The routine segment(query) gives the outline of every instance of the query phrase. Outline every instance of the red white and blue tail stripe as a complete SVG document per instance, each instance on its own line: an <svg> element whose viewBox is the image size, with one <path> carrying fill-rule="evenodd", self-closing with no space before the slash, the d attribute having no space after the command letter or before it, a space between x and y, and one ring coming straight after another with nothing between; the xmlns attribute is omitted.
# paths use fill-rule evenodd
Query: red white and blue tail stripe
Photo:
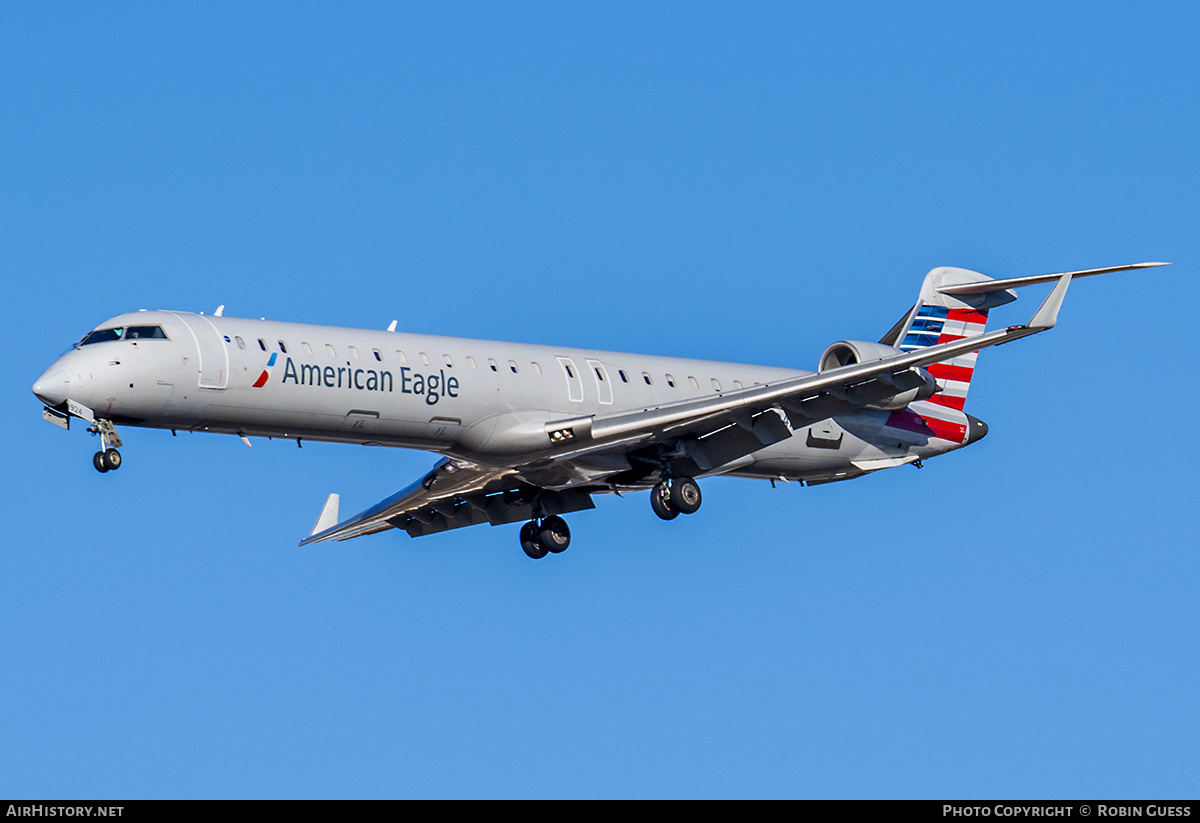
<svg viewBox="0 0 1200 823"><path fill-rule="evenodd" d="M984 334L986 329L987 311L967 308L953 308L943 305L919 305L898 348L906 352ZM978 352L973 352L927 367L928 371L938 384L939 390L927 401L961 411L964 407L967 394L974 371Z"/></svg>
<svg viewBox="0 0 1200 823"><path fill-rule="evenodd" d="M974 300L980 306L973 306L962 299L940 292L939 287L960 283L977 283L991 279L979 273L957 268L943 267L930 271L923 284L918 302L896 334L894 346L907 352L985 334L988 315L987 305L996 305L1012 298ZM888 426L924 432L940 439L958 443L965 443L969 429L968 419L963 410L974 373L978 352L971 352L925 367L938 385L936 393L926 400L913 403L907 410L893 415Z"/></svg>

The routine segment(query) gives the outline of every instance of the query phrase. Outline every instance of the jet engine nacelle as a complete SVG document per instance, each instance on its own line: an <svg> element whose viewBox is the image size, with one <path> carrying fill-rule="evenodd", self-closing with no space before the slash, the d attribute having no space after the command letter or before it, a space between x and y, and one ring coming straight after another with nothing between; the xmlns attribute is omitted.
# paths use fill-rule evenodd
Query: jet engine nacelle
<svg viewBox="0 0 1200 823"><path fill-rule="evenodd" d="M902 409L912 402L929 398L937 391L937 384L933 377L923 368L911 368L900 372L878 375L869 382L846 388L844 399L869 409L890 411ZM833 344L827 348L820 358L818 371L822 372L841 367L879 360L905 353L900 350L885 344L853 340L844 340Z"/></svg>

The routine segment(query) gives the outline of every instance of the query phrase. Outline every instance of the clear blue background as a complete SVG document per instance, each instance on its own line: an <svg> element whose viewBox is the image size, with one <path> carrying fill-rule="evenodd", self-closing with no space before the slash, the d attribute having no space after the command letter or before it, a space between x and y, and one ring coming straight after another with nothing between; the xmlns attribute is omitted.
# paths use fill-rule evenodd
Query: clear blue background
<svg viewBox="0 0 1200 823"><path fill-rule="evenodd" d="M0 584L0 797L1196 797L1198 709L1195 366L1200 14L1193 3L798 3L140 4L7 4L0 14L0 261L6 296L4 530ZM1004 277L1147 260L1175 266L1075 282L1054 332L982 354L967 409L992 426L986 441L926 464L817 488L709 479L701 513L663 524L639 494L572 516L573 548L536 564L520 553L514 527L477 527L413 541L400 532L298 549L329 491L354 512L405 486L433 463L432 455L386 450L125 429L125 467L103 477L90 466L94 440L44 424L29 385L63 349L103 319L136 308L170 308L279 319L573 345L812 368L823 347L845 337L876 339L910 306L927 269L953 264ZM992 314L998 324L1025 322L1045 290Z"/></svg>

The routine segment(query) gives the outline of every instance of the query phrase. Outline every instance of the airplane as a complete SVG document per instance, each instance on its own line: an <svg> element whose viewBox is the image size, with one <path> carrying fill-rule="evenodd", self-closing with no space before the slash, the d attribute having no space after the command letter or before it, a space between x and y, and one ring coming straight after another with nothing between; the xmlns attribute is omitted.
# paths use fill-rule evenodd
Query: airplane
<svg viewBox="0 0 1200 823"><path fill-rule="evenodd" d="M1151 262L997 280L967 269L940 266L927 273L915 303L879 341L841 340L824 349L815 371L397 332L395 320L383 331L240 318L166 310L125 313L96 326L50 366L32 386L47 420L65 429L78 418L101 440L92 462L99 472L117 471L123 462L117 425L262 437L410 448L437 452L442 458L418 481L350 518L339 520L339 494L330 494L303 545L401 529L414 538L470 525L520 523L519 543L531 559L564 551L571 541L564 515L594 507L594 495L648 491L653 512L665 521L697 512L703 502L697 478L721 475L814 485L840 481L925 460L976 443L989 432L985 422L963 411L978 351L1052 329L1072 279L1167 264ZM1055 284L1028 323L987 331L988 311L1017 299L1014 289L1040 283Z"/></svg>

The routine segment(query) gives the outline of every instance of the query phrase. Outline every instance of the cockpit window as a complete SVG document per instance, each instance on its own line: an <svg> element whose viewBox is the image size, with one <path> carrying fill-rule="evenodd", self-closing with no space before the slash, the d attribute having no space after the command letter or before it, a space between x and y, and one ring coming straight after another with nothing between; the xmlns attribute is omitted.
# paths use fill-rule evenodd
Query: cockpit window
<svg viewBox="0 0 1200 823"><path fill-rule="evenodd" d="M161 326L146 325L121 328L100 329L89 333L75 345L82 346L97 343L125 340L168 339Z"/></svg>
<svg viewBox="0 0 1200 823"><path fill-rule="evenodd" d="M124 328L114 328L112 329L103 329L94 331L85 336L79 343L80 346L103 342L117 341L123 338Z"/></svg>
<svg viewBox="0 0 1200 823"><path fill-rule="evenodd" d="M127 328L124 337L126 339L168 339L161 326L132 326Z"/></svg>

